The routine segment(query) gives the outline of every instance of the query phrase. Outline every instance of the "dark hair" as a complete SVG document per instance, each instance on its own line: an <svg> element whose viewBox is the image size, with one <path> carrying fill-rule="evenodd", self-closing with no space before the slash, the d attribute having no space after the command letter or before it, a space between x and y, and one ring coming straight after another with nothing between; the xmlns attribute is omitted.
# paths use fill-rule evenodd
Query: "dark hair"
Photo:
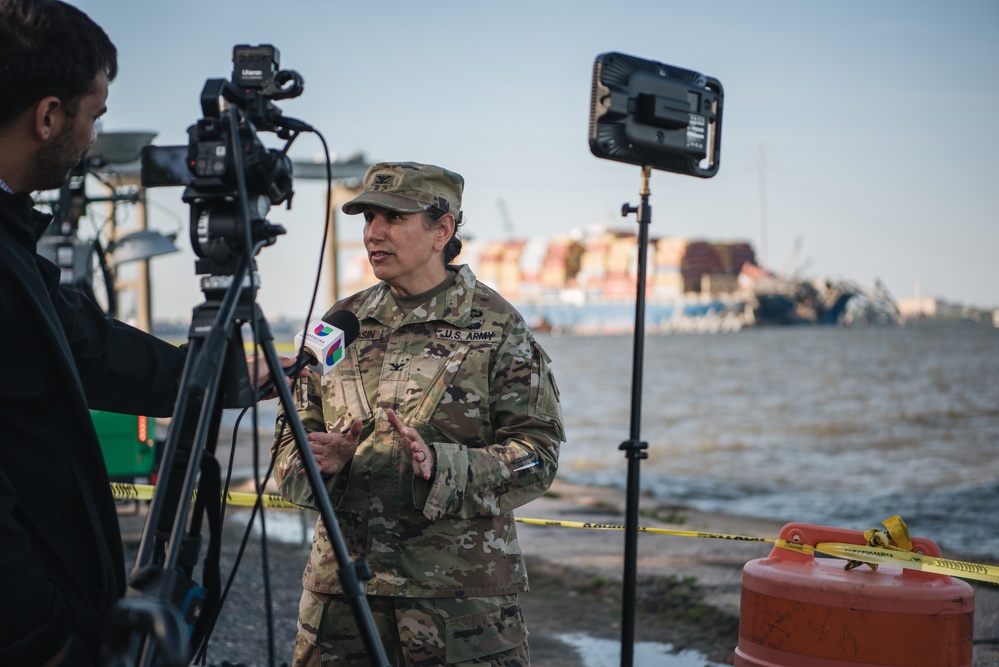
<svg viewBox="0 0 999 667"><path fill-rule="evenodd" d="M27 109L47 96L56 96L73 114L81 97L92 91L95 77L103 70L111 82L117 74L117 50L104 31L82 11L59 0L0 0L0 128L5 127Z"/></svg>
<svg viewBox="0 0 999 667"><path fill-rule="evenodd" d="M462 242L458 232L458 227L463 224L463 212L460 211L455 219L455 228L453 233L443 250L445 265L449 264L460 254L462 247ZM425 212L426 222L427 229L433 229L434 225L448 212L433 206L429 206Z"/></svg>

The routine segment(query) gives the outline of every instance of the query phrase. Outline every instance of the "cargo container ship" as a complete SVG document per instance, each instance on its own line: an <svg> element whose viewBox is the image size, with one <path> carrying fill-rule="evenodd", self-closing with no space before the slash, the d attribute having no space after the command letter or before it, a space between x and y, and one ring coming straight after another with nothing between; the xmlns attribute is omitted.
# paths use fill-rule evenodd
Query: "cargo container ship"
<svg viewBox="0 0 999 667"><path fill-rule="evenodd" d="M758 266L752 243L742 240L711 240L680 237L663 237L649 240L646 274L646 330L668 332L685 331L696 332L735 331L745 326L802 323L835 324L844 320L850 299L864 291L855 286L820 279L807 281L780 277ZM569 333L610 334L633 330L638 282L638 240L635 232L601 230L585 234L500 240L466 239L456 263L469 265L481 281L493 287L516 306L535 329ZM348 259L343 287L350 294L377 282L364 253L359 252Z"/></svg>

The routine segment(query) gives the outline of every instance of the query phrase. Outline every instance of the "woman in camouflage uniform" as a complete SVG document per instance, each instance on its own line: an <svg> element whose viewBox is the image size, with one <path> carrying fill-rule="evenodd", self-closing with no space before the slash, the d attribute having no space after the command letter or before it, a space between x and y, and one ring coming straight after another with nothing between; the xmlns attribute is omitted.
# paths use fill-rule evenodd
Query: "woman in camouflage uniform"
<svg viewBox="0 0 999 667"><path fill-rule="evenodd" d="M365 589L379 635L393 665L528 665L527 633L517 596L529 587L512 511L544 493L553 481L563 430L558 394L547 357L516 310L494 290L479 282L466 265L449 265L460 251L462 176L439 167L414 163L381 163L367 170L364 192L343 206L344 213L365 215L364 243L378 284L337 303L331 310L351 310L360 321L360 332L343 361L324 377L313 374L299 386L299 413L352 556L365 558L373 573ZM350 605L343 598L329 539L320 519L304 576L294 665L369 665ZM292 502L313 506L313 495L281 416L273 449L276 475L283 495Z"/></svg>

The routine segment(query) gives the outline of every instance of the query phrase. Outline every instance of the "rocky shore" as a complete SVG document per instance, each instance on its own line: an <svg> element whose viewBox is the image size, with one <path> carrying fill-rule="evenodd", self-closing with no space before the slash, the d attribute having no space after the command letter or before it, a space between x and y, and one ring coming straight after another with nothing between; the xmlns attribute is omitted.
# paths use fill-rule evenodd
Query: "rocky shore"
<svg viewBox="0 0 999 667"><path fill-rule="evenodd" d="M531 592L521 597L531 634L532 664L536 667L593 667L619 664L624 532L519 524L518 529L530 576ZM639 535L636 642L652 642L687 651L684 665L732 664L738 639L738 619L742 569L747 561L768 555L773 545L766 543L643 534ZM250 539L209 646L207 664L279 665L289 663L294 640L301 572L310 550L307 542L269 540L265 553L258 535ZM518 511L517 517L617 525L624 522L625 494L612 489L575 486L557 481L550 493ZM643 497L641 525L776 539L781 523L696 511L689 508L659 504ZM999 666L999 587L971 582L976 592L974 667ZM246 522L237 515L246 510L232 508L233 520L226 523L222 562L224 575L232 569ZM131 565L143 520L143 508L122 507L121 519L126 541L126 563ZM612 648L603 661L592 653L590 638ZM654 663L637 660L635 665L680 664L670 657ZM269 587L271 615L266 614L265 562ZM981 558L944 554L953 558L985 563ZM268 627L273 633L273 659L269 654ZM309 512L305 521L310 525L315 517Z"/></svg>

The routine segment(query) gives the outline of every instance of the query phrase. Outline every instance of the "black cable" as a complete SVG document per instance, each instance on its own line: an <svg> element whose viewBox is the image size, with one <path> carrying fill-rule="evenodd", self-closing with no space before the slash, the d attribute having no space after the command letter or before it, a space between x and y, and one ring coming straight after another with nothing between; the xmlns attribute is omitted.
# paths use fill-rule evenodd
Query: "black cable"
<svg viewBox="0 0 999 667"><path fill-rule="evenodd" d="M259 475L259 438L258 408L256 402L243 409L234 423L228 466L223 490L221 510L223 522L226 509L226 502L232 478L235 453L240 423L251 406L253 465L257 495L257 500L253 507L230 572L219 598L218 609L220 614L230 591L247 546L258 511L261 519L261 558L268 642L269 664L273 667L275 663L275 647L273 605L270 583L265 513L263 503L264 491L273 471L274 461L272 457L262 481ZM307 328L318 297L322 271L332 218L332 168L329 148L325 138L319 130L311 129L321 141L326 159L326 179L327 191L324 223L319 262L303 330ZM210 623L196 658L203 666L206 662L208 643L218 619L217 613ZM254 309L251 325L253 351L258 349L258 335L257 309ZM259 365L255 363L251 387L259 384ZM256 294L256 277L251 271L250 280L250 291ZM283 414L277 418L282 422L279 433L283 434L288 425ZM250 248L250 230L247 224L245 242ZM253 248L250 257L254 256L265 244L261 244ZM235 110L231 109L230 122L234 122ZM299 362L295 368L301 369L303 362ZM291 375L297 378L297 371ZM243 183L238 177L236 182ZM274 377L276 383L280 378Z"/></svg>
<svg viewBox="0 0 999 667"><path fill-rule="evenodd" d="M274 462L272 457L262 482L257 485L258 498L251 515L240 551L241 558L258 508L260 508L261 532L261 561L265 600L265 611L267 626L269 661L270 666L274 667L274 629L273 606L270 584L265 512L261 502L266 484L272 474ZM332 208L332 169L328 145L322 133L313 128L312 131L320 138L326 159L327 189L324 230L320 250L320 255L307 315L302 330L307 328L318 297L321 275L328 239ZM258 412L254 403L252 441L255 479L259 481L259 430L257 420ZM252 328L254 336L254 349L256 349L256 337L257 329L255 321ZM282 435L287 425L286 420L281 427ZM304 359L301 348L298 352L300 360ZM304 361L300 361L296 367L300 369ZM294 372L292 378L298 375ZM275 376L274 381L279 381Z"/></svg>
<svg viewBox="0 0 999 667"><path fill-rule="evenodd" d="M258 510L263 517L263 494L273 470L273 459L266 470L263 483L257 488L257 500L253 507L234 559L233 564L220 596L218 610L222 609L230 591L250 538ZM233 428L230 450L230 455L226 478L223 490L222 511L224 516L233 469L234 457L240 422L251 407L246 407L238 415ZM205 665L208 641L217 621L217 616L211 620L203 642L197 654L196 660ZM265 573L265 597L270 600L269 583L269 574ZM282 436L286 426L283 416L279 416L281 423L280 432ZM269 645L273 646L273 640L271 636Z"/></svg>
<svg viewBox="0 0 999 667"><path fill-rule="evenodd" d="M329 147L324 136L319 130L313 129L314 134L318 137L323 147L326 165L326 183L327 187L325 209L325 218L321 243L319 260L309 306L302 329L307 329L317 300L322 270L329 237L329 229L333 222L332 213L332 185L333 181ZM334 260L336 259L336 248L333 248ZM338 269L335 260L334 262L334 270ZM301 357L302 349L296 351ZM338 299L335 293L332 298Z"/></svg>
<svg viewBox="0 0 999 667"><path fill-rule="evenodd" d="M216 616L207 621L208 625L202 642L193 661L198 664L205 665L207 653L208 644L218 619L218 615L223 607L228 591L232 583L238 563L242 556L242 546L238 553L231 571L219 598ZM224 523L231 480L232 476L239 423L250 407L243 409L237 417L233 428L230 446L229 457L225 479L222 489L221 508L221 523Z"/></svg>

